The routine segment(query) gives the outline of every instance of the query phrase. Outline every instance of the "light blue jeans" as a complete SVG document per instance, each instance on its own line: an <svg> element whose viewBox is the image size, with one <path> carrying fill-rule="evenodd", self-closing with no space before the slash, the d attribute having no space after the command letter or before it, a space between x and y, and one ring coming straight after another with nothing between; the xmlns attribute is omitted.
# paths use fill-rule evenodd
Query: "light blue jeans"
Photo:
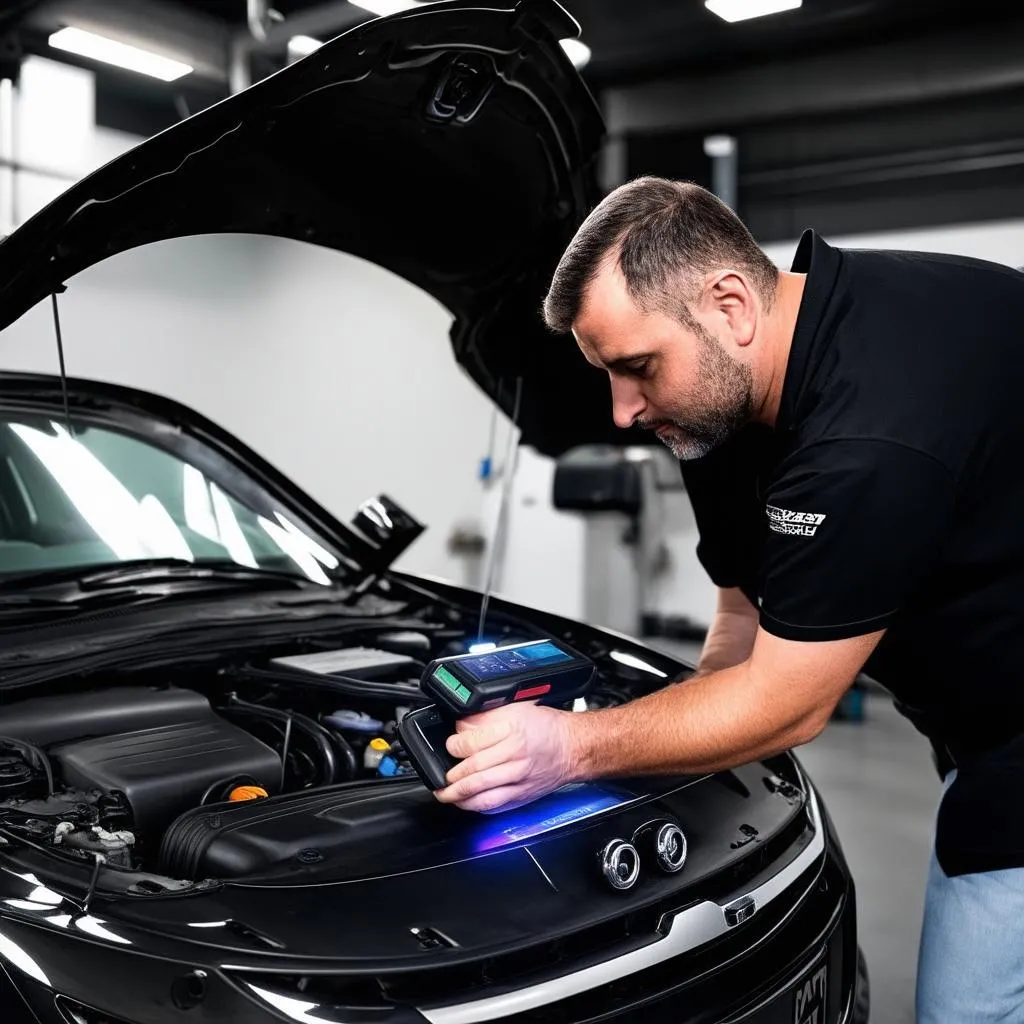
<svg viewBox="0 0 1024 1024"><path fill-rule="evenodd" d="M946 876L936 858L933 844L926 893L917 978L917 1024L989 1024L993 1022L1024 1022L1024 868L950 877ZM948 775L943 788L948 788L956 772Z"/></svg>

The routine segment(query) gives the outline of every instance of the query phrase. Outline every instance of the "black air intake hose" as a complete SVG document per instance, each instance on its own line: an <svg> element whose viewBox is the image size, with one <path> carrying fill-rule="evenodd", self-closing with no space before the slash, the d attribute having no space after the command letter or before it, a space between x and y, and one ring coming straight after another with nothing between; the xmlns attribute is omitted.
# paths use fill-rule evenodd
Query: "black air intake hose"
<svg viewBox="0 0 1024 1024"><path fill-rule="evenodd" d="M312 743L319 755L324 777L322 784L327 785L354 779L359 768L354 750L342 737L333 734L312 719L299 713L251 704L234 695L230 695L229 704L217 710L227 717L255 718L274 721L286 729L288 721L292 721L292 729L301 733Z"/></svg>

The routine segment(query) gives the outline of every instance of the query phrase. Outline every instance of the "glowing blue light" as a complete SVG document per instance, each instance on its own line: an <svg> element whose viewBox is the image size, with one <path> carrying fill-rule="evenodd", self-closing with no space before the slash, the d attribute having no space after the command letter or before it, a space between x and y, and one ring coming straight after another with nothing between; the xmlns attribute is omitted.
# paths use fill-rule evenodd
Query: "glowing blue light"
<svg viewBox="0 0 1024 1024"><path fill-rule="evenodd" d="M565 788L530 806L494 815L486 828L481 829L474 844L475 852L480 853L498 849L516 842L536 837L569 824L576 823L625 803L631 799L592 785L580 785Z"/></svg>
<svg viewBox="0 0 1024 1024"><path fill-rule="evenodd" d="M485 653L495 650L497 646L497 644L493 642L482 642L478 643L475 643L469 646L468 653L473 654Z"/></svg>

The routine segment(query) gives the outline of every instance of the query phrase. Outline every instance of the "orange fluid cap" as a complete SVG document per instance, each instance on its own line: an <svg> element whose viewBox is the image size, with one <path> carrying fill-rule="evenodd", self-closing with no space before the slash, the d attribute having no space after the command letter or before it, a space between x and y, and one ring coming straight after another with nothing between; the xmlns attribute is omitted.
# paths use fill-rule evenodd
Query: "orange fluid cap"
<svg viewBox="0 0 1024 1024"><path fill-rule="evenodd" d="M268 792L262 787L250 785L236 787L230 792L229 801L243 801L268 797Z"/></svg>

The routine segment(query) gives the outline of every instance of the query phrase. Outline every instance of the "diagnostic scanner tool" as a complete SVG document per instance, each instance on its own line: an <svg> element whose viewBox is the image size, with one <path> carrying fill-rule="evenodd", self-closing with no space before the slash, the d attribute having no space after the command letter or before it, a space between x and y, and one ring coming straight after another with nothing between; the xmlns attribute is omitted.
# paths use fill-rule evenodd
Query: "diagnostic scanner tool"
<svg viewBox="0 0 1024 1024"><path fill-rule="evenodd" d="M594 673L593 663L561 643L546 639L493 648L489 651L451 656L431 661L421 679L421 688L451 718L463 717L519 701L535 701L545 704L563 704L581 696L588 690Z"/></svg>
<svg viewBox="0 0 1024 1024"><path fill-rule="evenodd" d="M429 788L436 790L447 786L445 775L458 761L447 751L446 740L453 733L455 719L521 701L534 701L545 704L564 704L586 694L594 674L594 664L564 644L545 639L493 648L487 651L451 656L432 661L424 671L420 685L424 693L435 700L436 704L407 713L398 725L398 735L416 772Z"/></svg>
<svg viewBox="0 0 1024 1024"><path fill-rule="evenodd" d="M454 731L452 720L441 713L437 706L431 705L409 711L397 725L397 733L413 767L428 789L437 790L447 786L446 774L459 761L447 751L446 741Z"/></svg>

